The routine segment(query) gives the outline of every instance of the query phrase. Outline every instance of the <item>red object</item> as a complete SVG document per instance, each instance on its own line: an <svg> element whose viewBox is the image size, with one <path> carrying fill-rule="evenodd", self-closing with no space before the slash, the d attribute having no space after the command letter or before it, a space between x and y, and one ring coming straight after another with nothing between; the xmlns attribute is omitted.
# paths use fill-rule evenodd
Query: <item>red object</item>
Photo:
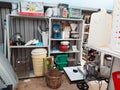
<svg viewBox="0 0 120 90"><path fill-rule="evenodd" d="M112 73L112 77L114 85L114 90L120 90L120 71L117 71Z"/></svg>
<svg viewBox="0 0 120 90"><path fill-rule="evenodd" d="M12 45L12 41L11 40L9 44L10 44L11 47Z"/></svg>
<svg viewBox="0 0 120 90"><path fill-rule="evenodd" d="M38 13L26 12L18 12L19 15L32 16L44 16L44 13Z"/></svg>
<svg viewBox="0 0 120 90"><path fill-rule="evenodd" d="M60 51L67 51L67 46L65 45L60 45Z"/></svg>

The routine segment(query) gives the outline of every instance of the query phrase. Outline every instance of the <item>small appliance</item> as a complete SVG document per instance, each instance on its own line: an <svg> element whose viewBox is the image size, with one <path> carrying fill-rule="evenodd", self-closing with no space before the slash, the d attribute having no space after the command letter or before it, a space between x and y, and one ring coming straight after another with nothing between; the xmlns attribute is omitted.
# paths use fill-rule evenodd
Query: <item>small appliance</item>
<svg viewBox="0 0 120 90"><path fill-rule="evenodd" d="M53 24L53 38L57 39L61 39L62 38L60 30L60 24Z"/></svg>

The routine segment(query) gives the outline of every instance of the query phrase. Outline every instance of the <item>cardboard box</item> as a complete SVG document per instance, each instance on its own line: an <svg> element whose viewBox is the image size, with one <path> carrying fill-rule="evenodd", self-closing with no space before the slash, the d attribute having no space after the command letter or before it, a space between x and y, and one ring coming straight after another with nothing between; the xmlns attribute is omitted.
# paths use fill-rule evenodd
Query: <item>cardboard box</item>
<svg viewBox="0 0 120 90"><path fill-rule="evenodd" d="M20 15L33 16L44 16L44 11L43 2L36 2L26 1L22 1L20 4L20 12L17 13Z"/></svg>

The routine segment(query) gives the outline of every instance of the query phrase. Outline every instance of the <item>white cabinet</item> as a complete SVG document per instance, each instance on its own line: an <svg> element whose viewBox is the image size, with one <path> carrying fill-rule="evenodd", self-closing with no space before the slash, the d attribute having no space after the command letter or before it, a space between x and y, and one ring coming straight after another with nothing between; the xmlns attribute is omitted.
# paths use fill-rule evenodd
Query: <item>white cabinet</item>
<svg viewBox="0 0 120 90"><path fill-rule="evenodd" d="M55 18L51 17L49 23L50 21L49 25L50 23L49 27L50 25L50 32L49 43L50 47L49 45L50 50L49 48L50 55L52 55L56 57L56 55L61 54L67 54L68 56L68 60L70 59L74 60L75 64L78 64L76 65L80 64L82 49L83 32L83 21L82 19L78 19L64 18ZM74 32L72 33L71 33L72 31L71 24L76 24L76 28ZM65 46L67 47L61 46L62 44L60 43L65 41L66 43L66 41L70 43L67 45ZM63 33L64 31L68 31L69 32L65 34L65 37ZM57 26L58 32L56 30L56 32L54 31ZM75 37L74 36L74 35L79 35ZM57 34L58 34L58 36L54 36ZM67 48L66 50L62 48ZM67 28L71 27L70 28L70 29Z"/></svg>

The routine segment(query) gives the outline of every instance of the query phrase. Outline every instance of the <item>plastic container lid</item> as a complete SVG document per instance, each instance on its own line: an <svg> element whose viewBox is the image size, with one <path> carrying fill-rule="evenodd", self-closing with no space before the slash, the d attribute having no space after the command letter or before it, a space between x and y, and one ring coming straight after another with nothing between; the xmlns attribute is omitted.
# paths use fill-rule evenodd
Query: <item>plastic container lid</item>
<svg viewBox="0 0 120 90"><path fill-rule="evenodd" d="M47 53L47 50L43 48L39 48L41 49L33 49L31 53L32 55L36 55L45 54Z"/></svg>
<svg viewBox="0 0 120 90"><path fill-rule="evenodd" d="M63 45L69 45L69 41L61 41L60 43Z"/></svg>

